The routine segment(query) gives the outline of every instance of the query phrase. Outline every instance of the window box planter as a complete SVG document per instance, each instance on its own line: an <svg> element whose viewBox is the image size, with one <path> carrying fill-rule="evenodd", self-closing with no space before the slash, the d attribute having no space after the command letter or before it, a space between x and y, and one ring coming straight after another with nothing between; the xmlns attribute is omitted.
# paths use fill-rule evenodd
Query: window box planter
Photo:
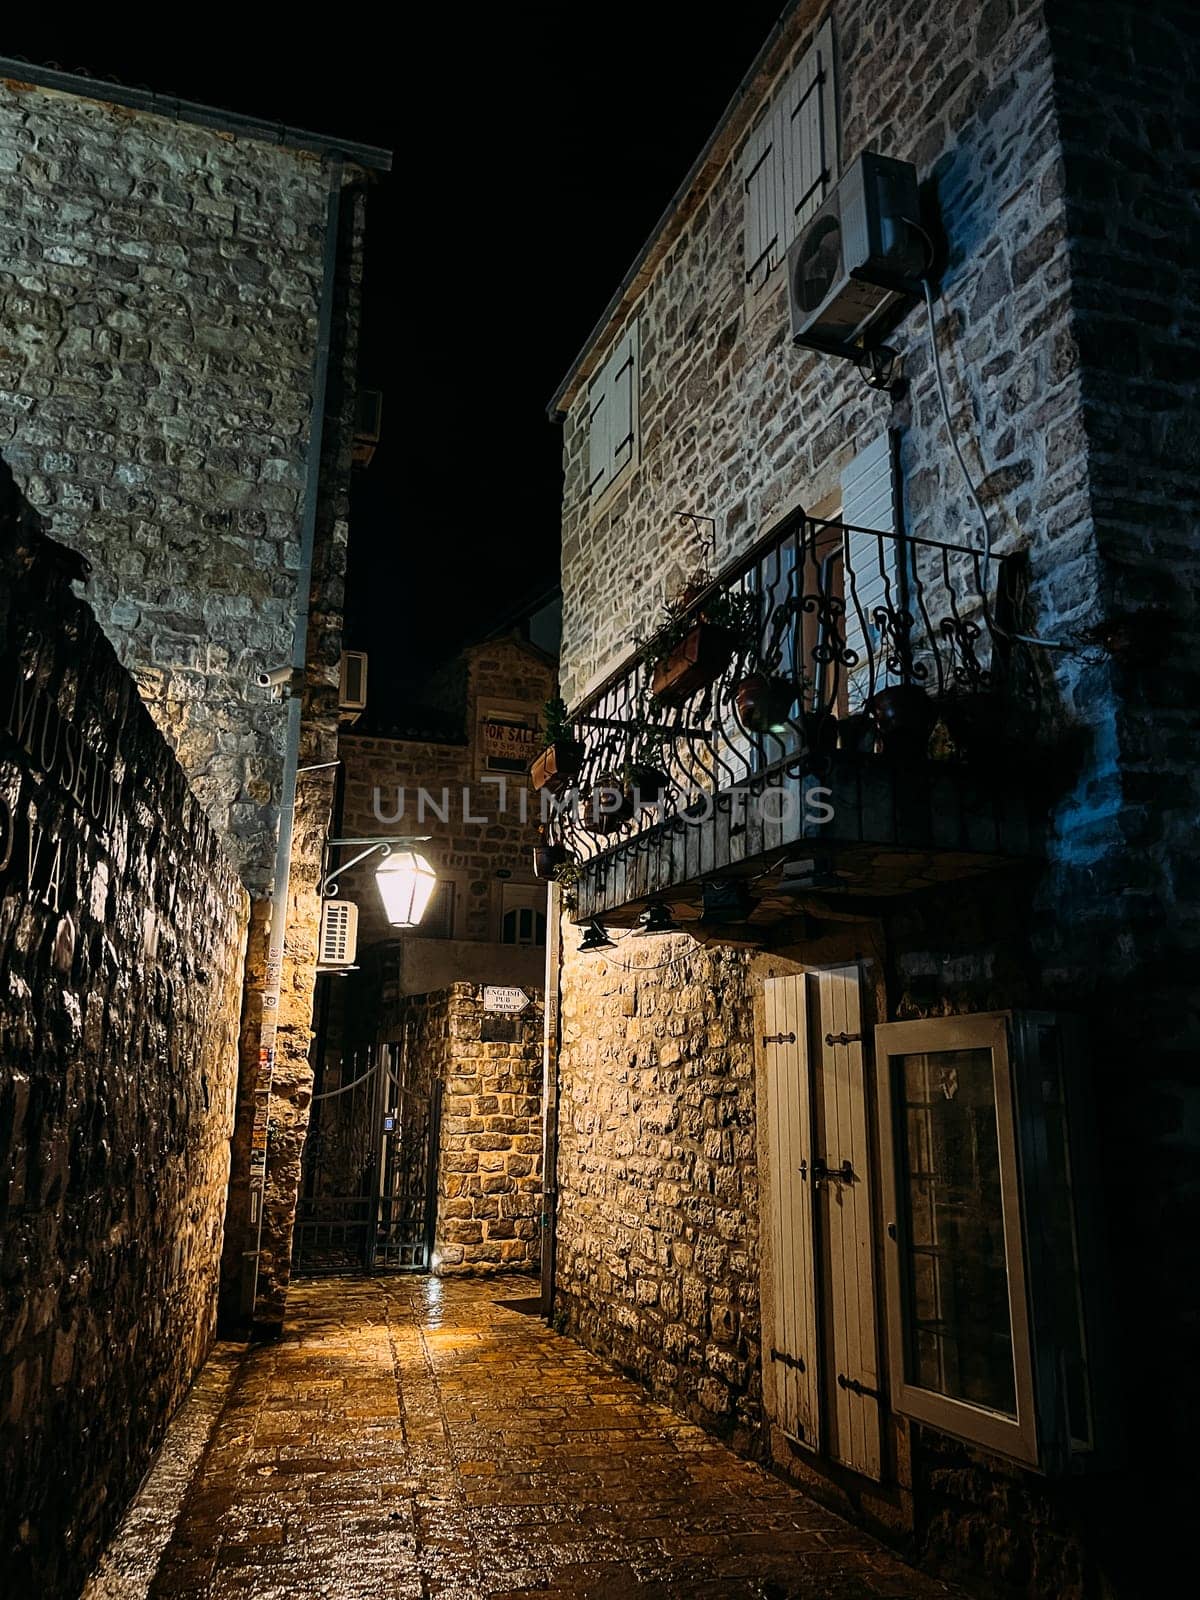
<svg viewBox="0 0 1200 1600"><path fill-rule="evenodd" d="M574 740L560 739L547 746L532 762L529 769L532 783L536 790L547 789L554 794L560 794L573 785L579 778L584 757L584 747Z"/></svg>
<svg viewBox="0 0 1200 1600"><path fill-rule="evenodd" d="M659 705L674 709L682 707L697 693L711 686L729 664L737 647L738 638L735 632L721 625L699 619L673 649L652 664L651 691Z"/></svg>
<svg viewBox="0 0 1200 1600"><path fill-rule="evenodd" d="M643 764L634 764L626 769L624 776L623 793L633 812L657 804L669 786L667 774L655 767Z"/></svg>

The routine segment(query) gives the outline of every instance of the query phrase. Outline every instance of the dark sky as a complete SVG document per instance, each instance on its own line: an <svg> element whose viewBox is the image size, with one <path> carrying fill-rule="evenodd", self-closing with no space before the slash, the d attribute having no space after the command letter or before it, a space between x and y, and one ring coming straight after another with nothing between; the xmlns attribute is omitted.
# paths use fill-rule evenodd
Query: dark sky
<svg viewBox="0 0 1200 1600"><path fill-rule="evenodd" d="M384 392L384 438L370 469L356 475L346 644L370 650L374 690L396 687L557 577L560 430L545 419L545 403L706 137L780 11L783 0L743 0L714 18L693 4L428 8L419 40L392 36L409 12L398 10L376 28L368 11L336 12L329 24L300 27L260 38L218 27L127 38L114 25L25 27L16 14L6 23L4 51L391 148L395 167L371 200L361 377Z"/></svg>

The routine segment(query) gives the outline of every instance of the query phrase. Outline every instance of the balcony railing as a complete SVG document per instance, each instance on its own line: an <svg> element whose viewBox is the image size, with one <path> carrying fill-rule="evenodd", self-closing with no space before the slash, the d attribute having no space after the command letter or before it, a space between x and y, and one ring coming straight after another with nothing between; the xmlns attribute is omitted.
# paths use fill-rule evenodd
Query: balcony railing
<svg viewBox="0 0 1200 1600"><path fill-rule="evenodd" d="M812 519L800 511L688 602L572 712L573 736L583 753L577 777L557 795L547 833L578 863L641 847L731 793L759 794L769 787L827 772L841 762L915 763L933 753L955 763L994 753L1006 695L1016 576L1013 560L940 541L895 535Z"/></svg>

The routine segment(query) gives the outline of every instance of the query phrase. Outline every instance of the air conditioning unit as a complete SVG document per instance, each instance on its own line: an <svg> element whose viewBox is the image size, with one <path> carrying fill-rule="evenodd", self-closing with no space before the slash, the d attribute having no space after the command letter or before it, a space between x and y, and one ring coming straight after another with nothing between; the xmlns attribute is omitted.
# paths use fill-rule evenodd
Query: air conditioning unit
<svg viewBox="0 0 1200 1600"><path fill-rule="evenodd" d="M358 908L354 902L327 898L322 903L318 956L318 970L343 970L351 968L356 960Z"/></svg>
<svg viewBox="0 0 1200 1600"><path fill-rule="evenodd" d="M797 345L860 361L889 313L921 292L920 278L927 265L928 248L918 226L919 214L916 169L910 164L865 151L850 167L788 251L788 271L792 337Z"/></svg>
<svg viewBox="0 0 1200 1600"><path fill-rule="evenodd" d="M366 708L367 700L367 679L368 657L366 652L343 651L340 660L339 685L339 721L351 726Z"/></svg>
<svg viewBox="0 0 1200 1600"><path fill-rule="evenodd" d="M353 463L364 467L370 464L381 435L382 405L382 393L376 390L361 389L356 393L355 406L355 429L352 452Z"/></svg>

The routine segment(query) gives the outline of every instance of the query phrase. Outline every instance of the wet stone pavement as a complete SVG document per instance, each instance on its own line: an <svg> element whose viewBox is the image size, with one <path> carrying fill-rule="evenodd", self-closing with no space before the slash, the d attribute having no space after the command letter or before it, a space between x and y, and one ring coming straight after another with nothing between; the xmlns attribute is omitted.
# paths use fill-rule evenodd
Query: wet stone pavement
<svg viewBox="0 0 1200 1600"><path fill-rule="evenodd" d="M761 1468L740 1459L530 1314L532 1279L412 1279L324 1280L292 1286L285 1338L244 1352L220 1346L176 1422L159 1462L86 1592L88 1600L411 1600L494 1600L522 1596L601 1600L719 1600L951 1595L953 1591L905 1566L879 1544Z"/></svg>

